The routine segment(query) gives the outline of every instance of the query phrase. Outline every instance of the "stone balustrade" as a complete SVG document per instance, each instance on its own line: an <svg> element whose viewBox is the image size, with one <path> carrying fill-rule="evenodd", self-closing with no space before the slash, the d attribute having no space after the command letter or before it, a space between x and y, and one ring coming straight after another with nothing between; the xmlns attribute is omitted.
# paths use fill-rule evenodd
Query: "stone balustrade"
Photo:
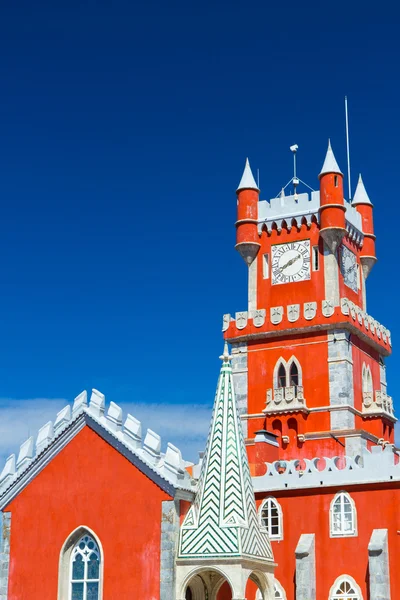
<svg viewBox="0 0 400 600"><path fill-rule="evenodd" d="M393 402L392 397L388 396L385 392L380 390L376 390L374 395L373 391L363 392L363 414L380 414L385 413L394 418Z"/></svg>
<svg viewBox="0 0 400 600"><path fill-rule="evenodd" d="M306 404L304 396L303 386L289 386L270 389L267 390L267 400L266 407L263 412L268 413L275 412L307 410Z"/></svg>

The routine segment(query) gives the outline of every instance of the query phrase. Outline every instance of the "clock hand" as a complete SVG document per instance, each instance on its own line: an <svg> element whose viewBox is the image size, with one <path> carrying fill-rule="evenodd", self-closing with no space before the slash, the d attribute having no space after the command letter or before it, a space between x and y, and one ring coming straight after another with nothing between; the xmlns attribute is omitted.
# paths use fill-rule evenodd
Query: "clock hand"
<svg viewBox="0 0 400 600"><path fill-rule="evenodd" d="M281 267L281 272L289 266L290 266L295 262L302 256L300 254L295 257L289 260L286 264Z"/></svg>

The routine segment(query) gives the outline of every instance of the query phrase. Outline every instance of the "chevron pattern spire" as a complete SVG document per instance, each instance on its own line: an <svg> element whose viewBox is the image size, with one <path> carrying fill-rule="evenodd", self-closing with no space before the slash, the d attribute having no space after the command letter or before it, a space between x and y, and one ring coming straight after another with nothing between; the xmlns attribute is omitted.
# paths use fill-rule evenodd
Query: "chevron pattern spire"
<svg viewBox="0 0 400 600"><path fill-rule="evenodd" d="M221 358L223 362L218 382L212 419L196 497L181 527L179 546L179 558L213 558L246 556L273 561L271 546L267 533L260 529L257 517L254 494L242 429L235 400L232 371L227 343Z"/></svg>

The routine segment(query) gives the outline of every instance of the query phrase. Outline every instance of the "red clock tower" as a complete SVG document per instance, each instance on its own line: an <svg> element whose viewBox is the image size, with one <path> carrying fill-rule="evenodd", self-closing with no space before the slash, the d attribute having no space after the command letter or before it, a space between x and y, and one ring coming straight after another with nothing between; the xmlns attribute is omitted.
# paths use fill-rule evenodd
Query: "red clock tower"
<svg viewBox="0 0 400 600"><path fill-rule="evenodd" d="M384 360L391 352L390 332L366 312L366 280L376 259L371 202L360 177L353 201L344 199L342 174L329 143L325 160L319 176L319 191L297 194L296 179L294 195L281 195L269 201L259 199L259 191L247 160L238 190L237 249L248 266L248 309L224 317L224 336L232 346L236 391L245 429L250 459L257 469L254 439L257 431L269 431L276 435L279 449L269 450L283 458L348 455L355 456L372 446L393 443L394 418L391 398L387 395Z"/></svg>

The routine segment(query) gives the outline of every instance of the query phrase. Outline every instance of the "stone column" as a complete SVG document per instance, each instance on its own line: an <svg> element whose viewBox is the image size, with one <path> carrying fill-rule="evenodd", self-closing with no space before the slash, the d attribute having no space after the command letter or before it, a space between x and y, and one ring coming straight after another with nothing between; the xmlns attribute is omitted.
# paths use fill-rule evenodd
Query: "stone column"
<svg viewBox="0 0 400 600"><path fill-rule="evenodd" d="M247 344L242 342L232 344L232 358L231 362L232 366L233 379L235 396L239 415L247 414L248 410L248 361ZM247 437L248 429L247 420L242 420L243 433L245 438Z"/></svg>
<svg viewBox="0 0 400 600"><path fill-rule="evenodd" d="M175 569L176 551L178 542L179 530L179 500L162 501L161 539L160 577L160 600L172 600L175 596L176 573Z"/></svg>
<svg viewBox="0 0 400 600"><path fill-rule="evenodd" d="M315 534L302 534L299 539L295 552L296 560L296 600L316 600L316 579L315 556Z"/></svg>
<svg viewBox="0 0 400 600"><path fill-rule="evenodd" d="M12 513L4 513L0 511L0 600L7 600L8 596L8 583L9 571L10 549L11 514Z"/></svg>
<svg viewBox="0 0 400 600"><path fill-rule="evenodd" d="M328 334L328 355L329 387L330 405L332 408L330 414L331 430L353 429L355 425L355 418L354 414L348 407L354 407L353 365L352 356L352 347L350 343L350 334L344 330L337 330Z"/></svg>
<svg viewBox="0 0 400 600"><path fill-rule="evenodd" d="M368 547L369 563L369 576L370 600L391 600L390 589L389 554L388 549L388 529L375 529L372 533Z"/></svg>

